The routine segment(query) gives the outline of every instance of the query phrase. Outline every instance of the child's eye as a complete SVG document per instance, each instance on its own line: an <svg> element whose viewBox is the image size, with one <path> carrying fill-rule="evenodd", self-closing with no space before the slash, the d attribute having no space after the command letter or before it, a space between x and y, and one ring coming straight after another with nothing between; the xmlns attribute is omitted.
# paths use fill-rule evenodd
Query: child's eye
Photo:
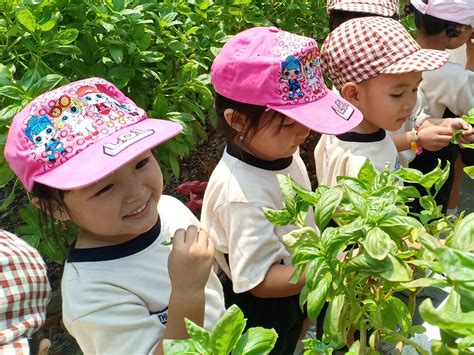
<svg viewBox="0 0 474 355"><path fill-rule="evenodd" d="M402 93L398 94L391 94L391 96L395 98L399 98L402 97Z"/></svg>
<svg viewBox="0 0 474 355"><path fill-rule="evenodd" d="M97 196L101 195L110 190L113 186L112 184L109 184L107 185L96 193L94 196Z"/></svg>
<svg viewBox="0 0 474 355"><path fill-rule="evenodd" d="M150 157L148 157L144 159L137 163L136 168L137 169L139 169L145 167L148 163L150 159Z"/></svg>

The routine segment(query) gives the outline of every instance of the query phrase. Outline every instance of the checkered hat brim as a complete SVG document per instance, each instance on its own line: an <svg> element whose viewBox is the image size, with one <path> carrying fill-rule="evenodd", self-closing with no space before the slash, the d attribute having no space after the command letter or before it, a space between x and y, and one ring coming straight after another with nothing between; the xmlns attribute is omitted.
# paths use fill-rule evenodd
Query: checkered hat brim
<svg viewBox="0 0 474 355"><path fill-rule="evenodd" d="M337 10L355 12L367 13L381 16L390 17L395 14L400 15L399 6L399 0L328 0L327 7L328 11L333 10Z"/></svg>
<svg viewBox="0 0 474 355"><path fill-rule="evenodd" d="M380 73L389 74L399 74L403 73L412 72L428 71L437 69L443 65L447 62L449 58L449 54L445 52L441 51L422 49L414 53L413 53L391 65L381 70Z"/></svg>
<svg viewBox="0 0 474 355"><path fill-rule="evenodd" d="M43 325L46 317L46 307L50 299L51 291L46 272L46 267L38 252L24 241L12 234L0 229L0 353L17 354L28 348L28 344L25 340Z"/></svg>
<svg viewBox="0 0 474 355"><path fill-rule="evenodd" d="M377 17L364 17L347 21L330 33L322 47L321 54L323 71L331 80L336 88L340 89L345 83L350 82L358 83L382 73L400 74L410 72L417 72L437 69L449 60L449 54L441 51L431 50L423 50L399 22L389 18Z"/></svg>

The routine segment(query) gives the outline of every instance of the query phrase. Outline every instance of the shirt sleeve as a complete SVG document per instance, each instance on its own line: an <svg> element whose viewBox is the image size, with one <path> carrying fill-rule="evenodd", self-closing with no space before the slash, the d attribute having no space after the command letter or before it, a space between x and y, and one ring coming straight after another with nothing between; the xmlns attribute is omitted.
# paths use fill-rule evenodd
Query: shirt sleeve
<svg viewBox="0 0 474 355"><path fill-rule="evenodd" d="M94 291L84 289L88 294L81 303L86 308L79 310L75 310L76 315L80 310L80 316L65 324L68 330L75 338L85 354L152 354L164 333L165 327L159 320L157 315L150 314L148 309L137 296L124 289L108 285ZM71 302L65 302L64 305L71 305Z"/></svg>
<svg viewBox="0 0 474 355"><path fill-rule="evenodd" d="M474 72L464 69L460 64L448 62L442 68L433 71L424 73L421 85L430 108L430 115L435 118L442 118L445 108L447 108L456 115L460 116L466 114L470 108L474 107Z"/></svg>
<svg viewBox="0 0 474 355"><path fill-rule="evenodd" d="M227 233L229 254L229 263L234 292L239 293L247 291L253 288L263 281L270 266L286 258L290 255L276 233L275 228L268 220L265 216L262 209L262 205L255 203L240 203L234 203L226 204L219 207L218 212L221 221Z"/></svg>

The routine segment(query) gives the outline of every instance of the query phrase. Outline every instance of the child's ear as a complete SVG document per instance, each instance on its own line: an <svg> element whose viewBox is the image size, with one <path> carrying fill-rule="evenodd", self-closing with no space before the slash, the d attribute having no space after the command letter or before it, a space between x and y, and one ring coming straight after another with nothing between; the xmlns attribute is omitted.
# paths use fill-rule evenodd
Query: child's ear
<svg viewBox="0 0 474 355"><path fill-rule="evenodd" d="M351 82L347 82L349 83L344 84L340 91L342 97L352 104L353 105L358 108L360 107L360 87L358 84Z"/></svg>
<svg viewBox="0 0 474 355"><path fill-rule="evenodd" d="M52 201L50 205L51 205L51 210L43 205L38 197L33 197L31 201L34 206L43 211L47 214L51 216L55 219L60 221L64 221L71 220L68 211L64 208L58 205L56 202Z"/></svg>
<svg viewBox="0 0 474 355"><path fill-rule="evenodd" d="M228 125L232 128L239 133L243 132L246 127L246 121L247 123L246 117L239 112L233 109L226 109L224 112L224 117Z"/></svg>

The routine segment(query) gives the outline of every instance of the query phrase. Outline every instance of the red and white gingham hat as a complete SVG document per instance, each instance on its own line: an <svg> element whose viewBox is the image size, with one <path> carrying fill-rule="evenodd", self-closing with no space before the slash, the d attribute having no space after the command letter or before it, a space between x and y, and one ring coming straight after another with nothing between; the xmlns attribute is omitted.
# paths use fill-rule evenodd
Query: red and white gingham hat
<svg viewBox="0 0 474 355"><path fill-rule="evenodd" d="M327 5L327 10L337 10L355 12L367 13L386 17L390 17L395 14L400 15L399 4L399 0L328 0Z"/></svg>
<svg viewBox="0 0 474 355"><path fill-rule="evenodd" d="M39 253L20 238L0 229L0 354L30 354L28 340L44 323L46 315L46 307L50 299L51 291L46 272L46 267Z"/></svg>
<svg viewBox="0 0 474 355"><path fill-rule="evenodd" d="M364 17L347 21L331 32L323 44L321 54L323 71L331 80L338 90L346 83L351 82L358 83L380 74L399 74L411 72L419 72L437 69L447 62L450 54L442 51L422 49L399 22L389 18L377 17Z"/></svg>

